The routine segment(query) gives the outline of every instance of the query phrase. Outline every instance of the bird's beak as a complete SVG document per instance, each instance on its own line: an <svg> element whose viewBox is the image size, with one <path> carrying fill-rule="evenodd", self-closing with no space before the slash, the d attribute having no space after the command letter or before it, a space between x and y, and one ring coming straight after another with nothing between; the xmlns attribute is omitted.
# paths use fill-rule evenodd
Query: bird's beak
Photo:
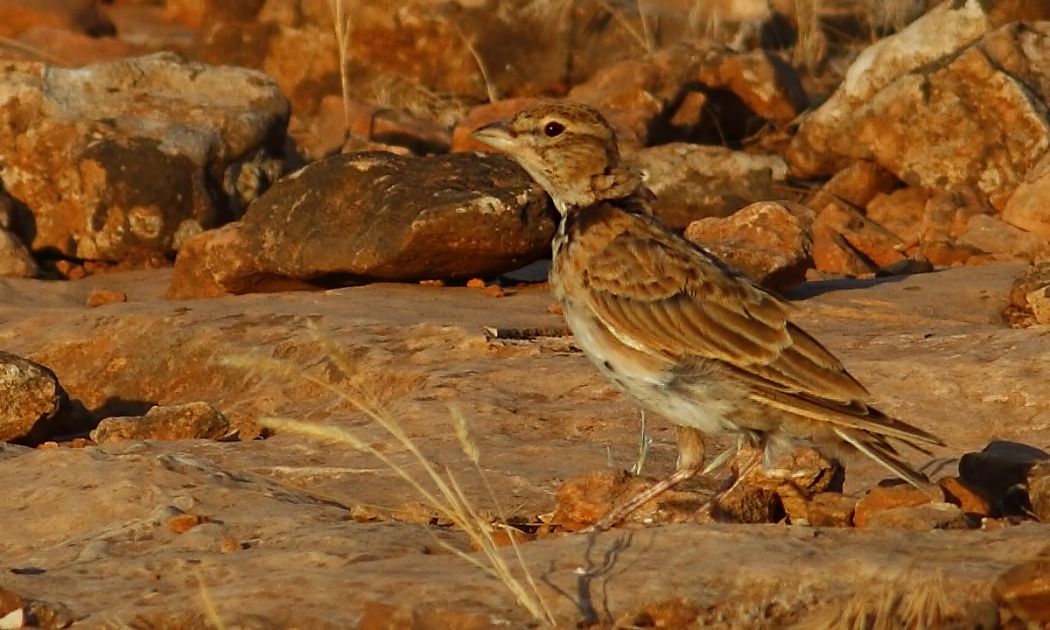
<svg viewBox="0 0 1050 630"><path fill-rule="evenodd" d="M512 144L516 134L508 128L506 121L499 121L484 126L474 131L472 135L477 140L496 148L506 148Z"/></svg>

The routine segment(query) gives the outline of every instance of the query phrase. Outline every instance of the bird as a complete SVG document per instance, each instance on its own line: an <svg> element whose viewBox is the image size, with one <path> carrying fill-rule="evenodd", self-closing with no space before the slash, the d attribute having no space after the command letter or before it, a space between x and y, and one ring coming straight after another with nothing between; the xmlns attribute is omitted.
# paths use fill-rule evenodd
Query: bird
<svg viewBox="0 0 1050 630"><path fill-rule="evenodd" d="M674 474L611 511L598 524L604 530L664 490L699 473L705 457L704 435L736 434L738 446L754 444L767 468L779 452L794 445L810 446L835 460L859 451L899 478L932 494L928 479L905 462L891 440L929 454L928 446L945 446L941 438L883 413L870 403L871 395L822 344L792 321L790 305L704 249L663 225L651 212L652 193L645 187L641 173L621 159L614 129L595 107L567 100L549 100L473 131L473 137L514 159L548 194L561 218L553 239L549 286L581 351L606 379L641 405L677 425L679 456ZM735 454L731 449L711 463L705 473Z"/></svg>

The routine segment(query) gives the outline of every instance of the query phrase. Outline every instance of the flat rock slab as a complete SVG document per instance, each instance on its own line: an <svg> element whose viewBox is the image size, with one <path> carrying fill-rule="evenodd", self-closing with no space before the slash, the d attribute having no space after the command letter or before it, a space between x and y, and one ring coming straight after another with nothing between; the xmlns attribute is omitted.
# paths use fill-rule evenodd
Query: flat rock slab
<svg viewBox="0 0 1050 630"><path fill-rule="evenodd" d="M455 402L468 418L489 481L508 514L534 517L553 508L553 492L563 479L607 466L629 467L637 457L637 411L606 384L571 345L543 287L517 289L496 300L476 290L381 284L334 290L177 301L162 300L171 270L93 276L75 283L0 279L0 347L51 367L72 399L97 415L142 415L145 405L209 402L245 437L259 431L252 419L269 414L331 422L351 430L404 466L415 466L407 452L351 406L309 383L220 362L230 354L282 359L338 387L368 384L432 460L451 469L483 509L493 509L484 486L462 454L449 421L448 405ZM0 537L4 587L32 599L61 603L88 623L204 623L199 579L225 624L249 627L345 627L383 621L401 628L455 618L464 628L529 622L502 585L444 550L434 537L465 550L466 538L455 530L423 525L432 517L395 474L365 454L283 433L262 441L128 441L81 449L0 448L0 492L9 515ZM1035 556L1050 536L1047 526L1033 523L991 531L933 532L830 530L779 526L689 525L610 533L592 540L581 534L525 544L521 550L561 626L592 619L634 621L649 608L671 602L705 625L773 627L814 618L917 586L937 590L951 609L990 602L990 583L1006 569ZM1050 342L1047 328L1009 329L999 319L1013 281L1024 265L1006 263L884 280L807 283L795 291L799 322L839 355L885 410L941 436L950 444L931 462L910 458L936 476L955 473L958 456L1003 438L1046 449L1050 442L1050 393L1044 385ZM674 433L664 422L649 419L653 444L646 473L663 476L675 465ZM305 327L313 321L359 368L347 377L337 375ZM873 464L847 460L847 492L862 492L884 476ZM129 301L88 308L85 297L100 288L122 291ZM491 339L488 328L527 338Z"/></svg>

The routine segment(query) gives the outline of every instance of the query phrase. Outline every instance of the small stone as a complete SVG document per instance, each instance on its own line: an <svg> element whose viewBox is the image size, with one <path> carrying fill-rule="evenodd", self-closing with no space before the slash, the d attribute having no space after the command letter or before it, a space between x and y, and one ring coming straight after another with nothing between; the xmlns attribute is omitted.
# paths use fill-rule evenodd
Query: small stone
<svg viewBox="0 0 1050 630"><path fill-rule="evenodd" d="M826 492L841 492L844 475L842 467L826 458L814 449L800 447L776 457L768 471L761 462L751 469L733 492L722 494L718 499L718 507L725 515L741 522L777 522L786 514L792 523L808 522L808 504L814 495ZM739 451L730 464L731 470L737 471L762 457L756 448L748 446Z"/></svg>
<svg viewBox="0 0 1050 630"><path fill-rule="evenodd" d="M15 234L0 225L0 277L12 277L29 278L37 276L39 272L39 267L28 249ZM0 199L6 199L6 197L0 195Z"/></svg>
<svg viewBox="0 0 1050 630"><path fill-rule="evenodd" d="M58 260L55 264L55 270L68 280L78 280L86 277L87 273L83 266L64 259L62 260Z"/></svg>
<svg viewBox="0 0 1050 630"><path fill-rule="evenodd" d="M1050 624L1050 560L1045 552L1038 558L1013 567L998 577L992 586L992 593L995 600L1008 609L1023 622L1035 627L1039 624Z"/></svg>
<svg viewBox="0 0 1050 630"><path fill-rule="evenodd" d="M113 417L103 419L95 430L91 432L91 438L100 444L110 443L130 439L176 440L183 439L220 439L226 436L229 430L229 424L224 415L206 402L195 402L190 404L152 407L145 416Z"/></svg>
<svg viewBox="0 0 1050 630"><path fill-rule="evenodd" d="M876 195L865 207L865 214L871 219L907 244L919 243L920 235L927 202L929 196L925 191L919 188L910 187L893 191L887 194L881 193Z"/></svg>
<svg viewBox="0 0 1050 630"><path fill-rule="evenodd" d="M496 284L492 284L487 286L482 289L482 293L489 297L496 298L505 297L505 291L502 286Z"/></svg>
<svg viewBox="0 0 1050 630"><path fill-rule="evenodd" d="M556 315L564 315L564 311L560 303L551 303L546 309L547 312Z"/></svg>
<svg viewBox="0 0 1050 630"><path fill-rule="evenodd" d="M893 508L922 506L930 503L934 500L925 492L906 483L901 483L893 485L880 485L873 488L857 502L854 517L854 522L857 527L866 527L870 525L875 515Z"/></svg>
<svg viewBox="0 0 1050 630"><path fill-rule="evenodd" d="M615 506L651 486L656 481L630 475L626 471L606 469L567 480L557 489L555 496L555 509L551 523L565 531L577 531L596 522ZM659 495L633 512L625 518L624 523L665 524L675 522L688 522L706 502L698 493L672 489Z"/></svg>
<svg viewBox="0 0 1050 630"><path fill-rule="evenodd" d="M959 237L958 243L1000 257L1017 257L1032 260L1050 251L1050 239L1018 228L990 215L979 214L970 218L964 231Z"/></svg>
<svg viewBox="0 0 1050 630"><path fill-rule="evenodd" d="M968 518L958 506L950 503L940 502L930 502L920 505L906 505L890 508L867 515L864 527L904 529L919 531L927 531L935 529L968 529L976 526L980 521Z"/></svg>
<svg viewBox="0 0 1050 630"><path fill-rule="evenodd" d="M88 307L96 307L108 304L127 302L127 294L121 291L102 288L96 288L91 291L87 298L86 303Z"/></svg>
<svg viewBox="0 0 1050 630"><path fill-rule="evenodd" d="M892 173L872 162L860 160L855 162L839 171L805 201L810 208L822 208L833 202L845 202L856 208L866 208L876 197L888 195L901 184Z"/></svg>
<svg viewBox="0 0 1050 630"><path fill-rule="evenodd" d="M466 286L469 288L486 288L486 283L483 279L479 278L472 278L466 282Z"/></svg>
<svg viewBox="0 0 1050 630"><path fill-rule="evenodd" d="M1050 461L1046 461L1034 465L1027 473L1027 487L1029 500L1033 515L1043 523L1050 523Z"/></svg>
<svg viewBox="0 0 1050 630"><path fill-rule="evenodd" d="M421 286L436 287L442 287L446 286L445 281L440 279L426 279L418 281Z"/></svg>
<svg viewBox="0 0 1050 630"><path fill-rule="evenodd" d="M0 441L5 442L25 438L31 434L37 435L43 429L42 424L54 417L59 410L64 393L55 375L50 369L32 361L0 350Z"/></svg>
<svg viewBox="0 0 1050 630"><path fill-rule="evenodd" d="M856 498L850 497L837 492L823 492L814 496L807 506L807 519L810 525L816 527L848 527L853 525L853 517L857 502Z"/></svg>
<svg viewBox="0 0 1050 630"><path fill-rule="evenodd" d="M240 542L232 536L227 535L222 538L220 545L220 553L231 553L242 549Z"/></svg>
<svg viewBox="0 0 1050 630"><path fill-rule="evenodd" d="M861 256L873 272L877 267L883 267L896 263L905 258L901 250L905 244L899 238L855 209L841 202L830 204L819 210L813 224L814 238L814 260L820 270L847 273L851 270L838 270L820 267L823 256L819 248L830 240L836 248L844 246L835 236L841 237L847 247Z"/></svg>
<svg viewBox="0 0 1050 630"><path fill-rule="evenodd" d="M938 483L945 495L947 501L959 506L966 515L981 517L990 515L990 506L988 501L976 490L970 487L958 477L947 477L942 479Z"/></svg>
<svg viewBox="0 0 1050 630"><path fill-rule="evenodd" d="M757 283L777 291L786 291L805 279L806 271L813 266L810 232L814 214L808 207L789 202L756 202L725 218L709 217L690 223L685 231L685 237L746 274Z"/></svg>
<svg viewBox="0 0 1050 630"><path fill-rule="evenodd" d="M172 532L178 534L182 534L203 523L212 522L208 517L196 514L184 513L171 518L168 522L168 529Z"/></svg>

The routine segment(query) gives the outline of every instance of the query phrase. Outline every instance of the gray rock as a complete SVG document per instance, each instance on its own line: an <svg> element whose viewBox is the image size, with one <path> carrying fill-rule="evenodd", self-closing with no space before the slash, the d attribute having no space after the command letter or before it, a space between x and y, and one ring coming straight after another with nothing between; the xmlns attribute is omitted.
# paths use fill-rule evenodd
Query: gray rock
<svg viewBox="0 0 1050 630"><path fill-rule="evenodd" d="M58 411L64 394L54 373L48 368L13 354L0 351L0 441L11 441L26 437L37 428L38 423L52 418Z"/></svg>
<svg viewBox="0 0 1050 630"><path fill-rule="evenodd" d="M690 222L707 217L725 217L754 202L788 198L786 188L781 187L787 177L787 168L781 157L747 154L720 147L678 143L672 143L639 150L627 158L642 170L646 178L646 185L657 195L652 205L655 215L671 228L684 229Z"/></svg>
<svg viewBox="0 0 1050 630"><path fill-rule="evenodd" d="M251 206L242 221L190 238L177 258L169 297L182 298L303 287L309 283L336 284L364 280L405 281L490 275L518 268L546 254L555 226L545 195L516 164L503 157L466 154L421 158L374 152L336 156L316 162L283 179Z"/></svg>
<svg viewBox="0 0 1050 630"><path fill-rule="evenodd" d="M44 249L84 259L138 261L174 252L176 233L190 226L213 227L234 218L282 169L278 158L289 106L274 82L260 72L189 62L169 52L69 69L37 63L6 63L0 76L0 183L17 202L14 214L14 228L34 250Z"/></svg>

